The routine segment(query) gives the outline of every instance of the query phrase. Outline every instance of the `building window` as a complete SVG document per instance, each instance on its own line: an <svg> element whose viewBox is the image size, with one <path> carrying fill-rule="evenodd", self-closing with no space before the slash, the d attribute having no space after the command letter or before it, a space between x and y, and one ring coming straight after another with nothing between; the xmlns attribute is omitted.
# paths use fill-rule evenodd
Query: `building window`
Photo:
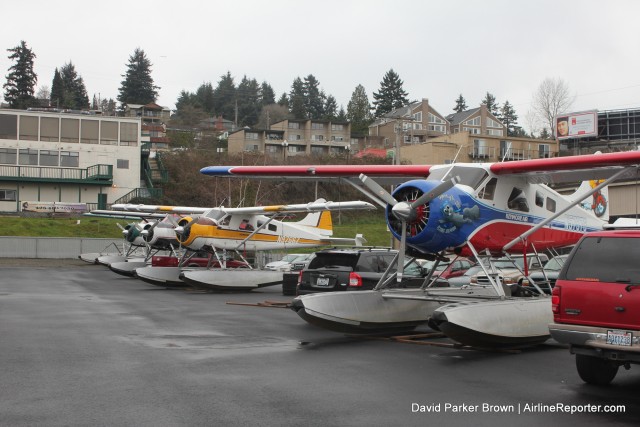
<svg viewBox="0 0 640 427"><path fill-rule="evenodd" d="M258 140L259 138L259 137L258 133L252 132L246 132L245 135L245 139L254 140Z"/></svg>
<svg viewBox="0 0 640 427"><path fill-rule="evenodd" d="M288 149L289 153L295 154L296 153L304 152L306 151L306 147L302 145L289 145Z"/></svg>
<svg viewBox="0 0 640 427"><path fill-rule="evenodd" d="M17 191L13 190L0 189L0 201L16 201L16 192Z"/></svg>
<svg viewBox="0 0 640 427"><path fill-rule="evenodd" d="M130 123L120 122L120 146L138 146L138 135L139 137L138 124L136 123Z"/></svg>
<svg viewBox="0 0 640 427"><path fill-rule="evenodd" d="M316 130L324 130L324 123L312 123L311 125L311 129Z"/></svg>
<svg viewBox="0 0 640 427"><path fill-rule="evenodd" d="M120 169L129 169L129 160L127 159L117 159L117 168Z"/></svg>
<svg viewBox="0 0 640 427"><path fill-rule="evenodd" d="M490 135L495 136L504 136L503 131L504 130L492 129L487 129L487 133Z"/></svg>
<svg viewBox="0 0 640 427"><path fill-rule="evenodd" d="M275 154L279 152L281 148L275 145L267 145L266 148L267 153L271 154Z"/></svg>
<svg viewBox="0 0 640 427"><path fill-rule="evenodd" d="M60 120L57 118L41 117L40 126L40 141L46 141L59 142L59 134Z"/></svg>
<svg viewBox="0 0 640 427"><path fill-rule="evenodd" d="M95 120L81 119L81 143L92 144L98 144L99 126L99 121Z"/></svg>
<svg viewBox="0 0 640 427"><path fill-rule="evenodd" d="M22 115L20 118L20 123L19 127L20 129L20 133L19 140L30 140L37 141L38 139L39 118L36 116L26 116Z"/></svg>
<svg viewBox="0 0 640 427"><path fill-rule="evenodd" d="M463 131L469 131L471 135L472 134L480 134L480 129L476 128L463 127Z"/></svg>
<svg viewBox="0 0 640 427"><path fill-rule="evenodd" d="M79 167L79 152L61 151L60 154L60 166L65 167Z"/></svg>
<svg viewBox="0 0 640 427"><path fill-rule="evenodd" d="M15 165L17 162L17 149L3 148L1 149L0 150L0 164L6 164Z"/></svg>
<svg viewBox="0 0 640 427"><path fill-rule="evenodd" d="M549 158L550 156L550 145L548 144L540 144L538 145L539 153L539 158Z"/></svg>
<svg viewBox="0 0 640 427"><path fill-rule="evenodd" d="M15 115L0 114L0 139L17 139L17 116Z"/></svg>
<svg viewBox="0 0 640 427"><path fill-rule="evenodd" d="M344 137L340 136L331 136L331 140L334 141L342 142L344 141Z"/></svg>
<svg viewBox="0 0 640 427"><path fill-rule="evenodd" d="M421 111L413 114L412 117L413 120L418 122L422 122L422 113Z"/></svg>
<svg viewBox="0 0 640 427"><path fill-rule="evenodd" d="M321 155L325 152L324 151L323 147L313 146L311 148L311 155Z"/></svg>
<svg viewBox="0 0 640 427"><path fill-rule="evenodd" d="M428 125L428 130L431 131L435 131L445 133L446 129L444 125Z"/></svg>
<svg viewBox="0 0 640 427"><path fill-rule="evenodd" d="M298 141L301 140L301 135L297 134L291 134L288 136L288 140L294 140Z"/></svg>
<svg viewBox="0 0 640 427"><path fill-rule="evenodd" d="M288 128L291 129L300 129L300 123L296 122L289 122L288 124Z"/></svg>
<svg viewBox="0 0 640 427"><path fill-rule="evenodd" d="M322 135L312 135L312 141L324 141L324 136Z"/></svg>
<svg viewBox="0 0 640 427"><path fill-rule="evenodd" d="M32 149L19 149L19 165L31 165L38 166L38 150Z"/></svg>
<svg viewBox="0 0 640 427"><path fill-rule="evenodd" d="M443 124L447 123L442 119L431 113L428 113L428 122L431 123L439 124Z"/></svg>
<svg viewBox="0 0 640 427"><path fill-rule="evenodd" d="M61 118L61 136L60 140L63 142L79 143L79 131L80 119Z"/></svg>
<svg viewBox="0 0 640 427"><path fill-rule="evenodd" d="M488 117L486 119L486 126L489 127L498 128L502 128L502 125Z"/></svg>
<svg viewBox="0 0 640 427"><path fill-rule="evenodd" d="M332 124L331 129L333 131L343 131L344 129L344 125L340 124Z"/></svg>
<svg viewBox="0 0 640 427"><path fill-rule="evenodd" d="M469 120L462 122L467 125L474 126L480 126L481 124L481 117L479 116Z"/></svg>
<svg viewBox="0 0 640 427"><path fill-rule="evenodd" d="M118 145L118 122L114 121L101 121L100 144L105 145Z"/></svg>
<svg viewBox="0 0 640 427"><path fill-rule="evenodd" d="M58 155L58 151L50 150L40 150L40 157L39 162L40 166L55 166L55 167L59 166Z"/></svg>

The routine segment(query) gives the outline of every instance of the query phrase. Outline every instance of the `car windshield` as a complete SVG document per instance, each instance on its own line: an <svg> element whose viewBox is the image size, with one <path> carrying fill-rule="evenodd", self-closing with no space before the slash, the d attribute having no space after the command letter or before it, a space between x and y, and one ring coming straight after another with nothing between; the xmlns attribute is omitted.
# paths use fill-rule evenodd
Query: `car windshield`
<svg viewBox="0 0 640 427"><path fill-rule="evenodd" d="M290 262L296 259L301 255L298 254L289 254L285 256L280 260L286 262Z"/></svg>
<svg viewBox="0 0 640 427"><path fill-rule="evenodd" d="M557 271L561 270L563 265L566 260L567 256L564 256L560 257L555 257L549 260L545 266L544 265L544 270L547 271Z"/></svg>

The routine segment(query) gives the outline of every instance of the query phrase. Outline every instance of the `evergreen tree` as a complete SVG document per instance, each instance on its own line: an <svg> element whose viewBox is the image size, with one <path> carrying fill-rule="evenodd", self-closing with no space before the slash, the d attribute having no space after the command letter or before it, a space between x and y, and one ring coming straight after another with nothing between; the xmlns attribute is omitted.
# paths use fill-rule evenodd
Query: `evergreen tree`
<svg viewBox="0 0 640 427"><path fill-rule="evenodd" d="M194 126L207 117L207 113L203 111L201 104L196 94L182 90L176 103L176 108L174 116L172 119L181 124L189 126Z"/></svg>
<svg viewBox="0 0 640 427"><path fill-rule="evenodd" d="M319 88L319 82L311 73L308 76L304 78L304 95L305 101L306 117L310 119L321 119L324 115L324 105L326 96Z"/></svg>
<svg viewBox="0 0 640 427"><path fill-rule="evenodd" d="M518 136L517 133L518 133L517 129L521 129L517 124L518 117L512 105L511 105L507 99L504 104L500 110L500 119L507 128L507 136Z"/></svg>
<svg viewBox="0 0 640 427"><path fill-rule="evenodd" d="M159 87L154 85L151 75L151 63L142 49L136 48L134 52L129 58L129 62L127 65L127 70L121 85L117 99L122 105L131 104L147 104L153 102L157 99Z"/></svg>
<svg viewBox="0 0 640 427"><path fill-rule="evenodd" d="M552 135L546 127L544 127L541 132L539 138L542 139L551 139Z"/></svg>
<svg viewBox="0 0 640 427"><path fill-rule="evenodd" d="M64 87L63 83L62 78L57 67L54 73L54 77L52 82L51 97L51 105L59 109L64 102Z"/></svg>
<svg viewBox="0 0 640 427"><path fill-rule="evenodd" d="M215 115L220 116L228 120L233 120L235 123L236 117L235 115L236 111L236 88L234 80L229 71L224 75L222 75L214 92L214 111Z"/></svg>
<svg viewBox="0 0 640 427"><path fill-rule="evenodd" d="M78 109L85 109L89 108L89 100L84 82L81 76L77 72L71 61L68 63L63 65L60 69L60 75L62 83L63 92L62 101L60 105L61 108Z"/></svg>
<svg viewBox="0 0 640 427"><path fill-rule="evenodd" d="M366 135L368 132L368 126L372 123L373 119L371 115L371 107L365 89L362 85L358 85L355 89L348 104L346 116L351 123L351 130L353 134Z"/></svg>
<svg viewBox="0 0 640 427"><path fill-rule="evenodd" d="M391 68L385 75L382 80L379 92L374 92L373 95L374 100L373 104L375 108L375 117L380 117L393 110L408 104L409 102L407 97L408 93L403 90L403 82L397 73L395 73Z"/></svg>
<svg viewBox="0 0 640 427"><path fill-rule="evenodd" d="M289 95L289 110L295 119L307 119L307 113L305 99L305 89L303 81L298 76L294 81L292 85L291 91Z"/></svg>
<svg viewBox="0 0 640 427"><path fill-rule="evenodd" d="M460 94L458 98L455 100L456 104L453 110L457 113L461 112L466 110L467 108L466 100L464 98L462 94Z"/></svg>
<svg viewBox="0 0 640 427"><path fill-rule="evenodd" d="M277 102L277 104L284 107L289 108L289 99L286 92L283 92L281 96Z"/></svg>
<svg viewBox="0 0 640 427"><path fill-rule="evenodd" d="M324 112L323 119L332 121L336 120L337 114L337 102L335 98L330 94L326 99L323 109Z"/></svg>
<svg viewBox="0 0 640 427"><path fill-rule="evenodd" d="M487 110L493 115L497 117L499 116L499 105L496 101L496 98L491 93L487 92L485 97L481 102L481 104L483 104L487 106Z"/></svg>
<svg viewBox="0 0 640 427"><path fill-rule="evenodd" d="M195 95L196 101L202 110L210 115L214 114L214 91L211 83L207 82L202 84L197 90Z"/></svg>
<svg viewBox="0 0 640 427"><path fill-rule="evenodd" d="M340 122L347 122L348 120L347 114L343 106L341 106L337 116L336 117L335 121Z"/></svg>
<svg viewBox="0 0 640 427"><path fill-rule="evenodd" d="M28 48L25 41L21 41L19 45L6 50L11 54L7 57L15 63L8 69L9 73L6 77L6 83L2 86L5 90L4 97L8 103L10 108L22 109L30 106L35 102L34 93L37 80L37 76L34 71L34 59L36 56L31 49Z"/></svg>
<svg viewBox="0 0 640 427"><path fill-rule="evenodd" d="M275 93L272 87L266 82L261 83L260 96L260 102L261 106L271 105L276 103L275 98Z"/></svg>
<svg viewBox="0 0 640 427"><path fill-rule="evenodd" d="M259 96L260 86L256 80L257 79L248 79L245 75L238 86L237 91L238 125L242 127L246 126L253 127L257 124L260 109Z"/></svg>

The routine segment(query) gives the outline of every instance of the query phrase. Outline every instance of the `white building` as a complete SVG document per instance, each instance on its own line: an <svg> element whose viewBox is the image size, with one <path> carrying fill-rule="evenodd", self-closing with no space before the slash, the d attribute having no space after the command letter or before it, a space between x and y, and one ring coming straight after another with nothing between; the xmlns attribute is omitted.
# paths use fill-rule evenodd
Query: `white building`
<svg viewBox="0 0 640 427"><path fill-rule="evenodd" d="M23 202L46 202L85 203L94 209L97 205L106 206L140 187L141 167L141 122L139 118L124 118L85 114L71 114L56 112L0 109L0 212L16 212L21 210Z"/></svg>

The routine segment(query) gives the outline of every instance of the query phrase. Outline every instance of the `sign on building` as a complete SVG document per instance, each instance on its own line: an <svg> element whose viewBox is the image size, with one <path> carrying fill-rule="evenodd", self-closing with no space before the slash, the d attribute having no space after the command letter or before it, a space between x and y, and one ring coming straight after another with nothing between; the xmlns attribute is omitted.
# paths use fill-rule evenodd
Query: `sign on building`
<svg viewBox="0 0 640 427"><path fill-rule="evenodd" d="M21 210L24 212L32 212L53 214L66 213L70 214L83 213L87 211L87 205L84 203L75 203L53 202L23 201L21 201Z"/></svg>
<svg viewBox="0 0 640 427"><path fill-rule="evenodd" d="M577 138L597 136L597 121L598 123L597 111L592 111L572 113L559 116L556 117L556 139L561 140L571 138Z"/></svg>

